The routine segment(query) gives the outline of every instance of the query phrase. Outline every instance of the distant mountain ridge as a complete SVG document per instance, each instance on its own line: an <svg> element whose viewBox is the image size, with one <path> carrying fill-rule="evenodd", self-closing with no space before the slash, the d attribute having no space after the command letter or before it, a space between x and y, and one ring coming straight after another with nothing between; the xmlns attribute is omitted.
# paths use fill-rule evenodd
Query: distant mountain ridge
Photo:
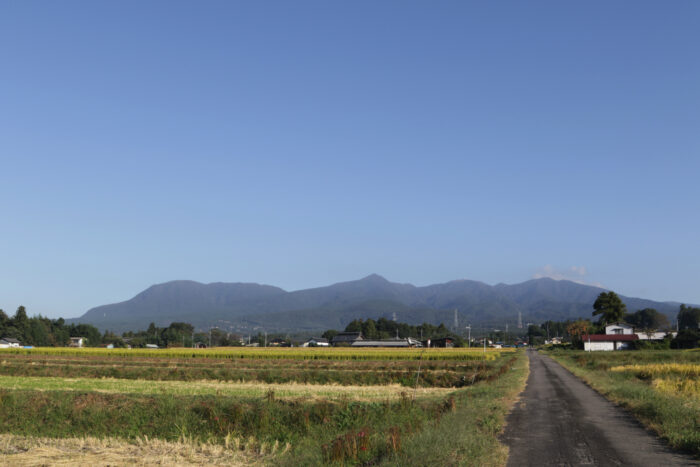
<svg viewBox="0 0 700 467"><path fill-rule="evenodd" d="M163 327L174 321L190 322L201 330L216 326L233 331L250 332L263 329L267 331L315 331L332 328L338 329L357 318L397 317L399 321L418 324L423 322L452 324L457 309L459 323L488 327L516 326L519 312L524 323L591 317L593 301L605 289L564 280L542 278L511 285L499 284L492 286L478 281L460 280L420 287L409 284L393 283L375 273L360 280L338 283L328 286L289 292L277 287L252 283L203 283L181 280L154 285L126 301L93 308L80 317L66 321L92 324L103 330L108 329L114 332L144 329L152 322ZM650 306L674 319L680 304L675 302L661 302L621 296L630 312Z"/></svg>

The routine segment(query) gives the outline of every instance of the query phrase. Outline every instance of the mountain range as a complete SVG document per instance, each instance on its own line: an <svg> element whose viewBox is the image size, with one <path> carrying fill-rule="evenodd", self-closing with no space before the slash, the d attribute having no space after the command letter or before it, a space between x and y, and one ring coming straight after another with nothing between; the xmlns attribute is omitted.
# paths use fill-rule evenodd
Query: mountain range
<svg viewBox="0 0 700 467"><path fill-rule="evenodd" d="M425 323L453 325L456 309L458 324L488 327L516 327L520 316L524 325L528 323L591 317L593 303L598 295L606 289L564 280L542 278L511 285L499 284L493 286L473 280L458 280L421 287L391 282L375 273L362 279L321 287L289 292L277 287L252 283L203 283L181 280L154 285L127 301L95 307L68 322L93 324L102 330L117 332L145 329L151 322L162 327L176 321L192 323L198 330L217 327L231 331L252 332L263 330L270 332L308 332L342 328L355 318L387 318L414 324ZM661 302L621 296L630 312L649 307L665 314L674 322L680 304L675 302Z"/></svg>

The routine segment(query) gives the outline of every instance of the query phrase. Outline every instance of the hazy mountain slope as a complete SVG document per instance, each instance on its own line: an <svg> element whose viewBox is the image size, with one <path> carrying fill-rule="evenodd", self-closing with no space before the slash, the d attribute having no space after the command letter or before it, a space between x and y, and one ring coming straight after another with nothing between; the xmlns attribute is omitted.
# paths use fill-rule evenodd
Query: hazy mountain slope
<svg viewBox="0 0 700 467"><path fill-rule="evenodd" d="M240 314L250 313L251 309L255 309L257 303L278 295L286 294L285 290L272 286L242 283L219 283L203 284L192 281L173 281L155 285L138 294L131 299L123 302L101 306L91 309L81 317L72 321L95 324L102 329L119 330L126 328L133 329L136 323L140 326L147 325L152 321L159 325L166 325L173 321L198 321L210 314L220 316L234 317Z"/></svg>
<svg viewBox="0 0 700 467"><path fill-rule="evenodd" d="M461 280L421 287L394 283L374 274L359 280L339 283L324 287L288 292L273 286L242 283L221 283L203 284L191 281L176 281L155 285L124 302L93 308L81 317L68 321L88 323L117 332L146 328L151 321L162 327L173 321L190 322L200 329L216 326L240 332L249 332L255 329L278 330L318 330L343 327L354 318L381 317L391 318L395 312L399 320L412 323L430 322L452 324L457 309L460 327L470 323L477 326L493 327L516 326L519 312L524 322L539 323L548 319L560 320L591 316L593 301L605 289L571 282L543 278L512 285L500 284L492 286L477 281ZM656 302L643 299L622 297L631 312L651 306L675 319L679 304L671 302Z"/></svg>

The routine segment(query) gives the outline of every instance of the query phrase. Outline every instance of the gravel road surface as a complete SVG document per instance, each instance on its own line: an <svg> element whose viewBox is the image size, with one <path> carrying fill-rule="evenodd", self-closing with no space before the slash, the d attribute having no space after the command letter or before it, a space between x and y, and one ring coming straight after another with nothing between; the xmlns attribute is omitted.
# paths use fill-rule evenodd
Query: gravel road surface
<svg viewBox="0 0 700 467"><path fill-rule="evenodd" d="M526 388L507 420L507 425L502 440L510 449L508 466L579 466L583 465L606 466L696 466L700 464L691 457L671 452L659 439L645 429L627 413L608 401L550 358L529 349L530 373Z"/></svg>

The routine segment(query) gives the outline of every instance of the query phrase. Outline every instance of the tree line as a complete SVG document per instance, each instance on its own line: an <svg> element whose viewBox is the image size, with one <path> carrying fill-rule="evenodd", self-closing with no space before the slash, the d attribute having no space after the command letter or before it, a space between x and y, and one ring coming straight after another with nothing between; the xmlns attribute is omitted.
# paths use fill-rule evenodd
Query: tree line
<svg viewBox="0 0 700 467"><path fill-rule="evenodd" d="M66 324L63 318L53 320L42 316L28 317L25 306L19 306L14 315L10 317L0 308L0 338L15 338L25 345L38 346L65 346L69 344L71 337L85 337L93 345L99 345L103 339L97 327L85 324Z"/></svg>
<svg viewBox="0 0 700 467"><path fill-rule="evenodd" d="M12 338L16 339L26 346L48 347L69 345L71 337L81 337L85 339L84 345L94 347L109 345L116 347L145 347L148 343L160 347L190 347L197 344L220 346L228 346L241 345L238 337L217 329L213 329L209 332L194 332L194 328L190 323L174 322L166 327L158 327L152 322L146 330L125 332L121 336L107 330L103 334L94 326L87 324L67 324L63 318L52 319L41 316L28 317L25 306L19 306L14 315L10 317L0 308L0 338Z"/></svg>

